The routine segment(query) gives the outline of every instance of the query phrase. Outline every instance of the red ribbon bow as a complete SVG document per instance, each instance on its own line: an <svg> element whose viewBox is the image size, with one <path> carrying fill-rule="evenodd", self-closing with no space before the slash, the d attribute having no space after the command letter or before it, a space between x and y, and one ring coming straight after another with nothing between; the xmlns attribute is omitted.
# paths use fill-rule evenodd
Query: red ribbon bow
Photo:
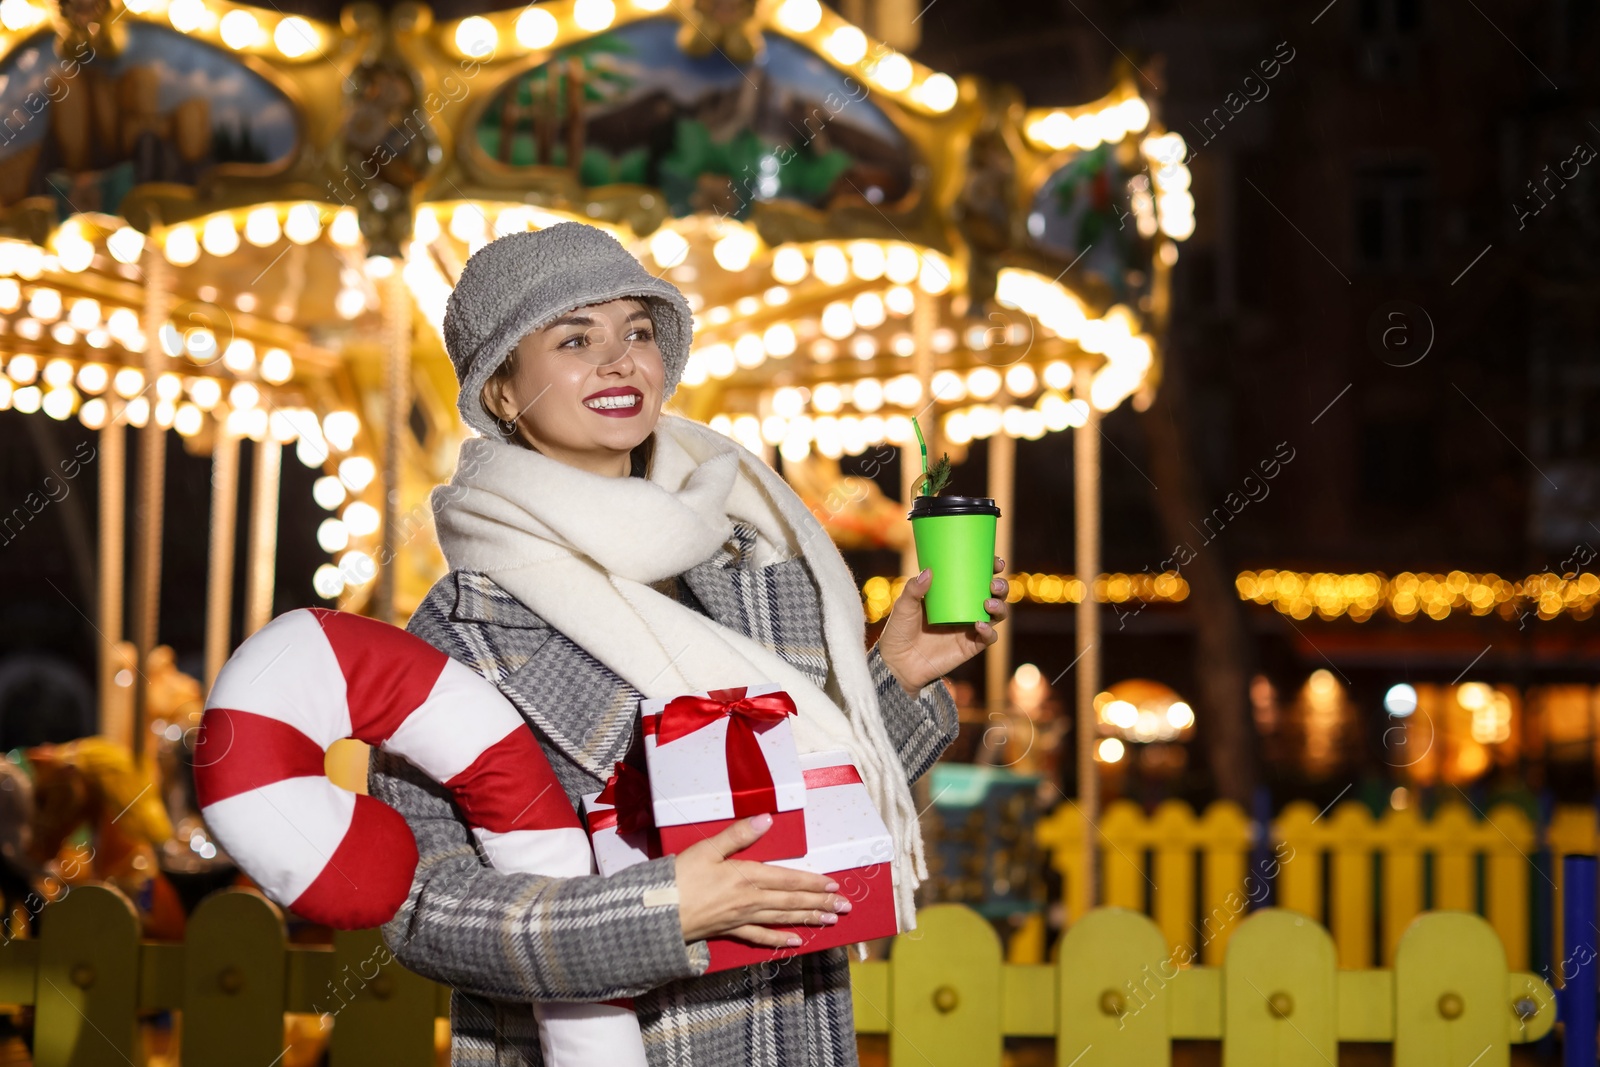
<svg viewBox="0 0 1600 1067"><path fill-rule="evenodd" d="M722 718L728 718L725 752L735 817L739 818L777 811L774 783L756 735L798 712L792 698L782 690L756 696L747 696L747 687L710 690L706 697L688 695L675 698L667 703L655 724L657 744L665 744L694 732Z"/></svg>
<svg viewBox="0 0 1600 1067"><path fill-rule="evenodd" d="M646 775L632 765L619 761L600 794L596 799L597 803L610 805L614 810L595 812L589 820L591 831L615 825L620 833L627 834L651 830L654 826L651 801Z"/></svg>

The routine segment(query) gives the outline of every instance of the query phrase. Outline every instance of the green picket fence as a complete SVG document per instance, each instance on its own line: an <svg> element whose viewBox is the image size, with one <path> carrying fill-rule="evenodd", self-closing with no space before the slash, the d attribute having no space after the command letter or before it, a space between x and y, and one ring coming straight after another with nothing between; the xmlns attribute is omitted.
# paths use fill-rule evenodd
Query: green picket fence
<svg viewBox="0 0 1600 1067"><path fill-rule="evenodd" d="M1329 932L1302 915L1275 909L1259 911L1238 925L1220 967L1192 964L1185 949L1175 953L1150 918L1117 907L1093 910L1065 933L1052 964L1007 964L992 926L963 905L935 905L919 913L919 929L895 939L889 960L853 964L856 1025L862 1033L887 1033L891 1065L999 1067L1006 1036L1054 1037L1060 1067L1158 1067L1170 1063L1173 1039L1220 1040L1225 1067L1320 1067L1337 1062L1339 1041L1392 1042L1396 1067L1508 1067L1511 1044L1539 1039L1554 1025L1554 993L1540 977L1508 970L1502 945L1483 918L1464 912L1431 912L1417 918L1402 937L1392 969L1339 970ZM141 942L131 903L114 889L85 885L45 908L38 941L14 940L0 950L0 1003L35 1005L37 1067L112 1067L140 1063L139 1012L181 1010L183 1067L267 1066L283 1057L285 1011L332 1015L332 1067L432 1067L435 1018L448 1015L448 989L406 971L390 959L375 931L340 933L332 948L288 945L280 911L257 894L233 889L210 896L195 910L184 943Z"/></svg>

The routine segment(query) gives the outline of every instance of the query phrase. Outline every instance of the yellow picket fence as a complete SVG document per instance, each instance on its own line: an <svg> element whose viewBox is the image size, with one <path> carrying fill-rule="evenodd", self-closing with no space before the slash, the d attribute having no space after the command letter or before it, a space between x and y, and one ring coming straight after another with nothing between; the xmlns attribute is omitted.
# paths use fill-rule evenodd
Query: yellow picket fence
<svg viewBox="0 0 1600 1067"><path fill-rule="evenodd" d="M1500 939L1513 970L1530 966L1531 883L1549 881L1557 946L1561 944L1560 860L1566 853L1595 851L1599 839L1594 808L1558 808L1545 836L1553 857L1548 872L1535 867L1532 857L1539 846L1536 826L1520 808L1502 803L1481 816L1466 804L1444 804L1426 821L1413 810L1392 810L1375 819L1364 805L1347 801L1323 813L1305 801L1288 804L1270 826L1271 857L1261 870L1249 870L1252 822L1239 805L1219 800L1198 815L1183 802L1166 801L1148 816L1132 802L1118 801L1106 807L1097 832L1103 904L1149 912L1171 947L1188 946L1208 965L1220 965L1232 933L1275 883L1277 905L1328 924L1341 969L1393 964L1402 935L1430 898L1434 909L1481 911ZM1039 823L1038 838L1063 878L1065 910L1069 924L1083 914L1087 901L1082 877L1084 821L1076 805L1064 804ZM1423 857L1432 857L1430 878Z"/></svg>
<svg viewBox="0 0 1600 1067"><path fill-rule="evenodd" d="M1226 1067L1313 1067L1338 1061L1338 1041L1392 1042L1397 1067L1509 1067L1509 1046L1543 1037L1554 1023L1554 994L1540 977L1510 970L1494 931L1478 915L1439 911L1419 916L1401 938L1391 970L1336 970L1333 938L1306 917L1278 909L1261 910L1237 924L1221 966L1189 965L1148 917L1125 909L1103 908L1086 913L1065 933L1054 964L1007 964L992 926L963 905L936 905L920 913L918 930L896 937L887 960L852 964L857 1030L887 1034L892 1067L1000 1067L1005 1037L1055 1038L1055 1063L1087 1067L1162 1067L1170 1062L1173 1039L1220 1040ZM285 1053L285 1012L323 1013L331 1020L331 1067L433 1067L435 1019L448 1015L448 989L400 968L372 930L338 934L332 948L288 945L281 911L254 893L231 889L206 898L192 916L185 943L140 942L133 907L114 889L87 885L45 908L38 941L16 940L0 949L0 1003L34 1005L36 1067L143 1067L138 1013L165 1010L182 1012L180 1060L187 1067L278 1064Z"/></svg>

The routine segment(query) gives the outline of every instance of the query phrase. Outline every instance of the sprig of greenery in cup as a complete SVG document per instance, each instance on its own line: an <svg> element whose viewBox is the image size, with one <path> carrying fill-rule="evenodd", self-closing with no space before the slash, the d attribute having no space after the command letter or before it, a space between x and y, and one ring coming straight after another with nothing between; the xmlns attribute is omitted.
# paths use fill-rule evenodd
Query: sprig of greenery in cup
<svg viewBox="0 0 1600 1067"><path fill-rule="evenodd" d="M926 443L915 415L911 419L920 448L923 474L919 482L921 486L917 495L935 496L946 488L952 474L952 465L947 452L929 469Z"/></svg>

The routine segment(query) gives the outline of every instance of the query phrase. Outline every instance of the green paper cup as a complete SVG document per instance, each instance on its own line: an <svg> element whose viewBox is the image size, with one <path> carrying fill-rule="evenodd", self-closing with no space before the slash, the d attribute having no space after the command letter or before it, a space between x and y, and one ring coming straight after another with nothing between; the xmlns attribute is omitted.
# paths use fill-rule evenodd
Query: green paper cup
<svg viewBox="0 0 1600 1067"><path fill-rule="evenodd" d="M990 585L993 579L996 523L1000 513L992 498L917 496L910 513L919 569L932 568L932 582L924 602L925 619L932 624L955 624L993 621L984 608L984 601L992 596Z"/></svg>

